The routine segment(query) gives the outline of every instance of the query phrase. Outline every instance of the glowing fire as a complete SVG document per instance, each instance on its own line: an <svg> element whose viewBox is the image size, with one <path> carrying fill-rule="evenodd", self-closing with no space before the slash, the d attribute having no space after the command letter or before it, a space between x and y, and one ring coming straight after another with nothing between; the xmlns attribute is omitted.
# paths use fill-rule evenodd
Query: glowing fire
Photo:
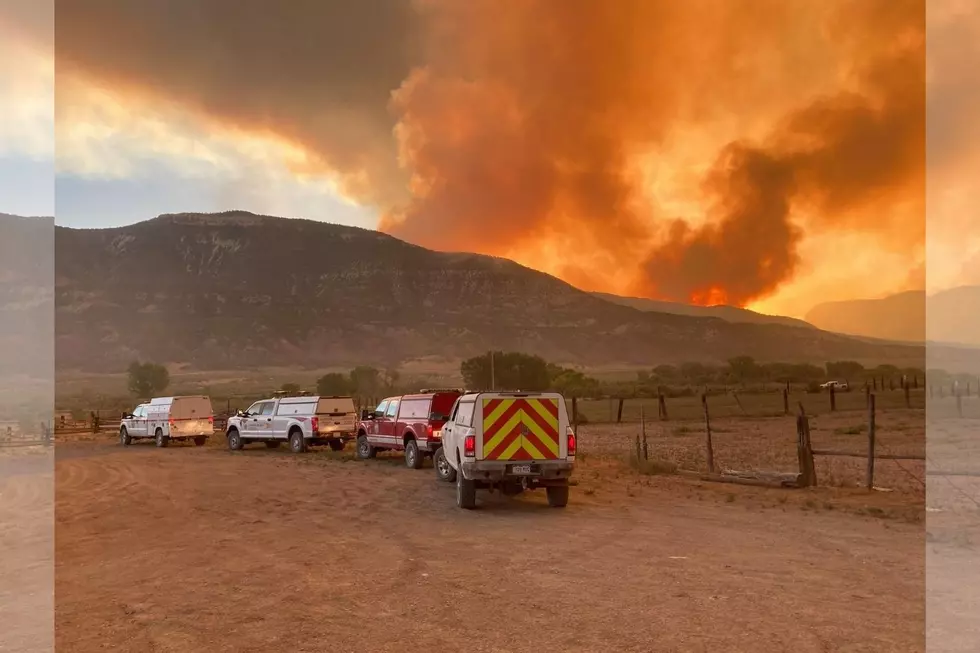
<svg viewBox="0 0 980 653"><path fill-rule="evenodd" d="M708 306L720 305L729 303L727 293L723 288L713 286L703 291L698 291L691 294L690 303L695 305Z"/></svg>

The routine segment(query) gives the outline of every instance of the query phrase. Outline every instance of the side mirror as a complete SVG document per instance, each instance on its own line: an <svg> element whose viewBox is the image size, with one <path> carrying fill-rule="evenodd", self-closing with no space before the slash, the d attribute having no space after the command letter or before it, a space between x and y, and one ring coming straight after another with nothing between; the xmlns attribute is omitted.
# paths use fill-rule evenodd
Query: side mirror
<svg viewBox="0 0 980 653"><path fill-rule="evenodd" d="M236 416L239 417L243 417L247 414L242 409L238 409L237 411L236 409Z"/></svg>
<svg viewBox="0 0 980 653"><path fill-rule="evenodd" d="M370 419L371 411L370 411L366 409L362 409L361 414L361 420L366 420Z"/></svg>

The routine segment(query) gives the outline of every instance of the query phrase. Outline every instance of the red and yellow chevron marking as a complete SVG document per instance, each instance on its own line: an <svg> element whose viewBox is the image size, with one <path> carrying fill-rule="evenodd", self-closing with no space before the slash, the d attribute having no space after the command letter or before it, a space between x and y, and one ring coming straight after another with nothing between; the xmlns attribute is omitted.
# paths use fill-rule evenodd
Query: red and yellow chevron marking
<svg viewBox="0 0 980 653"><path fill-rule="evenodd" d="M483 459L488 460L551 460L559 458L559 408L557 399L492 398L483 400Z"/></svg>

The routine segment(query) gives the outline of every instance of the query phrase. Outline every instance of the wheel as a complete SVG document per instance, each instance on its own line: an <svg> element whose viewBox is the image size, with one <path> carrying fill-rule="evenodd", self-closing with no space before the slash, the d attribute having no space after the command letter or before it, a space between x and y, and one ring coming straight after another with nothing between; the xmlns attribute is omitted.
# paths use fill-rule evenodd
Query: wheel
<svg viewBox="0 0 980 653"><path fill-rule="evenodd" d="M569 486L552 486L546 488L547 494L547 498L549 506L558 508L562 508L567 506L569 495Z"/></svg>
<svg viewBox="0 0 980 653"><path fill-rule="evenodd" d="M290 450L294 453L304 453L307 449L306 441L301 431L295 430L289 435L289 442Z"/></svg>
<svg viewBox="0 0 980 653"><path fill-rule="evenodd" d="M457 474L456 470L450 465L443 449L441 446L436 452L434 456L434 466L439 480L451 483L456 482Z"/></svg>
<svg viewBox="0 0 980 653"><path fill-rule="evenodd" d="M415 469L420 469L423 464L423 458L419 450L417 442L414 440L410 440L406 443L405 452L405 461L408 468Z"/></svg>
<svg viewBox="0 0 980 653"><path fill-rule="evenodd" d="M194 443L194 445L199 447L205 445L207 441L207 437L205 436L198 436L193 439Z"/></svg>
<svg viewBox="0 0 980 653"><path fill-rule="evenodd" d="M456 480L456 503L459 508L470 510L474 509L476 505L476 488L475 481L465 479L462 473L458 473Z"/></svg>
<svg viewBox="0 0 980 653"><path fill-rule="evenodd" d="M128 431L126 427L122 427L120 431L120 441L123 446L129 446L133 439L129 436Z"/></svg>
<svg viewBox="0 0 980 653"><path fill-rule="evenodd" d="M164 435L162 429L157 429L155 433L155 440L156 446L160 448L168 446L169 442L169 438Z"/></svg>
<svg viewBox="0 0 980 653"><path fill-rule="evenodd" d="M237 429L233 429L228 432L227 440L229 449L235 451L241 450L243 448L244 444L239 432Z"/></svg>
<svg viewBox="0 0 980 653"><path fill-rule="evenodd" d="M377 452L367 439L366 435L360 435L357 439L357 457L361 459L367 459L376 458Z"/></svg>
<svg viewBox="0 0 980 653"><path fill-rule="evenodd" d="M345 447L345 443L340 440L332 440L328 442L331 450L336 452L343 451Z"/></svg>
<svg viewBox="0 0 980 653"><path fill-rule="evenodd" d="M270 449L275 449L280 447L281 443L282 442L276 441L265 441L265 446Z"/></svg>

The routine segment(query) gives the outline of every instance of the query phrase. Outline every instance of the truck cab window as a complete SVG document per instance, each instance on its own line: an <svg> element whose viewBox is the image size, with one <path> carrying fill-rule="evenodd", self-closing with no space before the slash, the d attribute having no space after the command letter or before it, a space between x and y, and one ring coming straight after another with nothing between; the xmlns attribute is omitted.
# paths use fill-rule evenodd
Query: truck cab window
<svg viewBox="0 0 980 653"><path fill-rule="evenodd" d="M392 419L396 416L398 408L399 402L398 400L394 400L389 403L386 414L386 418L392 418Z"/></svg>
<svg viewBox="0 0 980 653"><path fill-rule="evenodd" d="M470 427L472 426L475 402L461 402L458 407L458 410L455 422L461 426Z"/></svg>
<svg viewBox="0 0 980 653"><path fill-rule="evenodd" d="M264 402L261 407L261 416L270 416L273 414L275 405L274 402Z"/></svg>

